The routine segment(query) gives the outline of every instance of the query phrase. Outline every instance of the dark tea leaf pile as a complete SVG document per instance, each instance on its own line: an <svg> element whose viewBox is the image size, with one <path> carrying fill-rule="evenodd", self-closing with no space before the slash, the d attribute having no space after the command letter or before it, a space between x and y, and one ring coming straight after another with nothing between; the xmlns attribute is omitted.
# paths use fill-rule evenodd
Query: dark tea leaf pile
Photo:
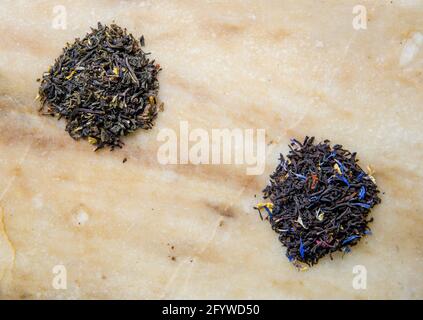
<svg viewBox="0 0 423 320"><path fill-rule="evenodd" d="M261 209L265 208L273 230L279 234L279 239L287 249L286 257L296 265L303 263L310 265L316 264L321 257L336 251L348 252L350 248L358 243L360 239L370 232L368 225L373 219L368 219L368 215L372 207L381 202L378 196L378 190L371 172L367 173L361 169L357 162L356 153L351 153L340 145L330 146L330 141L326 140L322 143L314 144L314 138L306 137L303 143L293 139L289 147L290 151L286 158L280 155L280 162L275 171L270 177L270 183L263 191L265 199L270 199L269 203L257 206L261 216Z"/></svg>
<svg viewBox="0 0 423 320"><path fill-rule="evenodd" d="M98 23L98 27L90 32L81 41L78 37L73 44L68 44L48 72L43 74L39 91L39 97L42 104L40 111L44 114L67 119L66 130L73 139L86 139L98 149L107 146L111 148L122 147L121 137L140 128L145 129L151 129L158 112L157 97L159 86L157 76L160 70L160 66L149 60L141 48L144 43L144 37L140 41L136 39L124 29L114 24L107 26Z"/></svg>

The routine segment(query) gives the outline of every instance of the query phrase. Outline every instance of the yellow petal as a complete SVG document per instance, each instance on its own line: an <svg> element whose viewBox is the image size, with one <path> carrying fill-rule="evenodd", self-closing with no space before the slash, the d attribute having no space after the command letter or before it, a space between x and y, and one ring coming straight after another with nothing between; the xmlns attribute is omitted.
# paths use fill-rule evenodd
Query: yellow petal
<svg viewBox="0 0 423 320"><path fill-rule="evenodd" d="M72 70L70 74L65 78L68 80L70 80L76 72L76 70Z"/></svg>
<svg viewBox="0 0 423 320"><path fill-rule="evenodd" d="M321 211L321 209L318 209L316 213L316 218L320 221L322 221L324 217L324 212Z"/></svg>
<svg viewBox="0 0 423 320"><path fill-rule="evenodd" d="M89 143L94 145L95 144L97 143L97 139L92 137L88 137L88 141Z"/></svg>
<svg viewBox="0 0 423 320"><path fill-rule="evenodd" d="M308 266L305 264L295 260L294 262L293 260L293 264L297 269L297 270L302 272L308 270Z"/></svg>
<svg viewBox="0 0 423 320"><path fill-rule="evenodd" d="M267 203L259 203L255 206L259 209L263 209L261 208L267 207L270 211L271 213L272 211L274 206L273 203L269 202Z"/></svg>
<svg viewBox="0 0 423 320"><path fill-rule="evenodd" d="M375 171L369 164L367 167L367 174L371 181L376 184L376 180L373 176L374 173L375 175Z"/></svg>
<svg viewBox="0 0 423 320"><path fill-rule="evenodd" d="M149 101L151 105L155 105L156 103L155 97L154 96L150 96L149 99Z"/></svg>

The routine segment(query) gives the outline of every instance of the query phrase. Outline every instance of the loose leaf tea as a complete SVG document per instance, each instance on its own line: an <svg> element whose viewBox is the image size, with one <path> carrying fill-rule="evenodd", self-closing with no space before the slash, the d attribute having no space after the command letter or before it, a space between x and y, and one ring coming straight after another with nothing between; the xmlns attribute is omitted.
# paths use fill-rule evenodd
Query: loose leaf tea
<svg viewBox="0 0 423 320"><path fill-rule="evenodd" d="M272 229L279 234L279 238L283 245L287 247L287 256L289 260L299 267L304 263L310 266L316 264L321 257L336 251L350 252L350 247L357 244L361 238L370 233L370 229L368 225L373 219L368 219L368 215L372 207L381 202L372 172L367 173L361 169L357 162L356 153L351 153L340 145L330 146L330 141L326 140L321 143L314 144L314 138L306 137L303 143L293 139L289 146L290 150L286 158L281 154L280 162L275 171L270 177L270 183L263 191L265 199L270 199L268 203L261 203L257 205L260 215L262 208L266 209Z"/></svg>
<svg viewBox="0 0 423 320"><path fill-rule="evenodd" d="M96 150L108 145L112 150L116 147L122 147L121 137L140 128L145 129L151 128L158 112L157 99L159 84L157 77L160 70L160 66L147 58L148 53L144 53L141 47L144 43L144 36L139 41L125 30L115 24L106 27L99 23L97 29L92 29L81 41L78 37L73 44L68 44L48 72L43 74L39 91L39 97L42 104L40 110L43 114L65 118L67 122L66 130L72 138L77 140L83 138L92 144L96 146Z"/></svg>

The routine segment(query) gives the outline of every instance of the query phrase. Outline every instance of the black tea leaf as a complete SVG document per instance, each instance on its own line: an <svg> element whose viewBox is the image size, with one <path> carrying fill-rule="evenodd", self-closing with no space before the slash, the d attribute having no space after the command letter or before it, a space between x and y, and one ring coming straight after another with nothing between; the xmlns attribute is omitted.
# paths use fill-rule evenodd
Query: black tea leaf
<svg viewBox="0 0 423 320"><path fill-rule="evenodd" d="M330 141L326 140L321 143L315 144L313 138L306 137L303 143L293 139L289 145L290 151L286 158L281 154L280 162L275 171L270 177L270 183L263 191L265 200L269 198L270 202L258 204L256 208L262 217L262 209L266 209L268 217L273 230L279 234L279 239L287 249L286 256L298 267L304 267L300 264L315 265L321 257L336 251L349 252L351 246L355 245L366 235L371 232L367 224L374 219L368 219L368 215L372 207L382 202L378 195L379 191L371 172L367 173L361 169L357 162L356 153L351 153L340 145L330 146Z"/></svg>
<svg viewBox="0 0 423 320"><path fill-rule="evenodd" d="M122 147L121 137L140 128L145 129L151 129L158 112L157 99L159 84L157 77L160 70L160 66L149 60L141 48L144 43L144 37L140 37L142 44L124 29L115 24L104 26L99 22L97 29L93 29L81 41L78 37L73 44L68 44L50 69L43 74L39 90L39 97L42 104L40 111L44 114L66 119L66 130L73 139L86 139L98 149L107 146L111 148Z"/></svg>

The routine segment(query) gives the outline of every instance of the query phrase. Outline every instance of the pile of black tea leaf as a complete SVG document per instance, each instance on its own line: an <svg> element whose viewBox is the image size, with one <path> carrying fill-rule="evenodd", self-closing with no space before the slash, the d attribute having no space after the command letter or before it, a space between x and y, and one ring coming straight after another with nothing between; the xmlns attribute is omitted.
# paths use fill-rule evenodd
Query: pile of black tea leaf
<svg viewBox="0 0 423 320"><path fill-rule="evenodd" d="M371 171L367 173L361 169L357 162L356 153L351 153L340 145L330 146L330 141L326 140L321 143L315 144L313 138L306 137L303 143L293 139L289 145L290 151L286 158L280 155L280 162L275 171L270 177L270 184L263 190L264 198L271 202L256 205L261 215L262 208L266 209L273 230L279 234L279 239L287 249L286 257L298 267L306 268L304 264L313 265L321 258L336 251L350 252L350 246L356 245L362 237L371 232L367 224L374 219L368 219L368 215L372 207L381 202L376 184Z"/></svg>
<svg viewBox="0 0 423 320"><path fill-rule="evenodd" d="M144 37L138 40L117 25L104 26L99 22L97 29L92 29L81 41L78 37L73 44L67 44L62 53L56 60L54 64L42 77L38 95L42 104L40 111L44 114L66 119L66 130L73 139L86 139L98 149L107 146L112 150L116 147L122 147L121 137L140 128L145 129L151 129L158 112L157 97L159 86L157 77L161 67L154 60L150 61L141 48L144 44Z"/></svg>

